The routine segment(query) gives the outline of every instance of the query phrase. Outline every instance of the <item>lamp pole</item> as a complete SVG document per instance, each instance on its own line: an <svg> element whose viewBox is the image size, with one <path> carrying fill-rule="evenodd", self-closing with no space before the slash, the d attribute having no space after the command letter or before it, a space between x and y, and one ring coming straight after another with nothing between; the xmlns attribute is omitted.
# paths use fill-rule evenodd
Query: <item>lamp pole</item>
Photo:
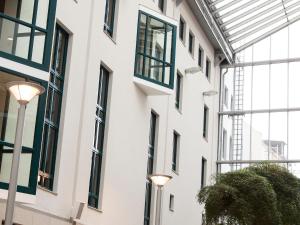
<svg viewBox="0 0 300 225"><path fill-rule="evenodd" d="M42 94L45 90L43 87L37 84L28 82L20 81L22 82L11 82L6 85L11 94L15 97L19 104L18 114L14 144L12 163L9 184L8 194L6 207L5 218L5 225L13 225L14 205L16 197L19 166L20 158L22 149L22 145L23 133L25 117L26 107L29 102L36 96Z"/></svg>
<svg viewBox="0 0 300 225"><path fill-rule="evenodd" d="M155 225L160 225L161 223L161 215L162 197L162 190L164 186L168 181L172 179L172 177L168 175L160 174L154 174L149 176L151 180L157 187L157 191L156 208L155 221Z"/></svg>
<svg viewBox="0 0 300 225"><path fill-rule="evenodd" d="M5 219L5 225L12 225L13 223L14 205L16 196L17 186L18 174L20 157L22 148L22 142L24 123L26 107L26 104L20 104L20 106L18 110L18 116L16 130L15 140L11 170L10 177L8 195L6 208Z"/></svg>

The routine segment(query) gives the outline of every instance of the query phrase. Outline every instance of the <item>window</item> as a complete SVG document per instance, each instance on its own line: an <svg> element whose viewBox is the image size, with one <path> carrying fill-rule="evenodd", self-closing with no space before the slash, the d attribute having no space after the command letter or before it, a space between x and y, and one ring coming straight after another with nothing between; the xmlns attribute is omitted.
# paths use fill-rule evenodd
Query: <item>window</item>
<svg viewBox="0 0 300 225"><path fill-rule="evenodd" d="M164 0L158 0L158 6L159 8L163 13L164 9Z"/></svg>
<svg viewBox="0 0 300 225"><path fill-rule="evenodd" d="M202 156L201 171L201 188L204 188L206 185L207 167L207 160L203 157Z"/></svg>
<svg viewBox="0 0 300 225"><path fill-rule="evenodd" d="M150 15L140 11L139 18L138 33L137 42L136 53L135 76L169 88L173 89L174 77L175 50L176 42L176 28L175 26L156 18Z"/></svg>
<svg viewBox="0 0 300 225"><path fill-rule="evenodd" d="M223 129L223 133L222 146L221 156L224 160L226 158L227 150L227 133L226 129Z"/></svg>
<svg viewBox="0 0 300 225"><path fill-rule="evenodd" d="M115 10L116 0L106 0L105 14L104 25L104 31L106 31L112 38L113 34L114 24Z"/></svg>
<svg viewBox="0 0 300 225"><path fill-rule="evenodd" d="M150 225L151 207L152 187L152 181L147 177L153 173L154 163L155 145L156 131L157 119L157 115L153 112L151 112L149 141L148 153L147 168L146 188L145 199L144 218L144 225Z"/></svg>
<svg viewBox="0 0 300 225"><path fill-rule="evenodd" d="M98 89L98 94L95 113L96 112L95 118L94 139L92 149L92 158L89 188L88 205L94 208L98 208L99 202L100 183L101 175L102 161L104 149L105 124L107 106L108 91L109 79L109 72L101 65L100 72L99 82Z"/></svg>
<svg viewBox="0 0 300 225"><path fill-rule="evenodd" d="M18 183L18 192L32 194L36 193L38 167L38 162L40 151L40 141L42 137L43 121L43 117L45 106L46 96L45 92L43 95L34 97L27 105L24 123L24 130L21 155L20 156L20 161L21 169L19 170ZM17 74L3 68L0 68L0 93L0 169L0 189L7 189L10 176L11 162L13 150L17 120L17 116L19 105L16 100L5 87L6 83L14 81L23 81L36 82L45 87L47 87L47 82L37 80L21 74Z"/></svg>
<svg viewBox="0 0 300 225"><path fill-rule="evenodd" d="M199 67L203 68L203 49L200 47L199 46L198 53L198 65Z"/></svg>
<svg viewBox="0 0 300 225"><path fill-rule="evenodd" d="M225 106L228 107L228 89L225 85L224 92L224 100L223 101Z"/></svg>
<svg viewBox="0 0 300 225"><path fill-rule="evenodd" d="M169 203L169 209L170 211L174 211L174 195L171 194L170 196Z"/></svg>
<svg viewBox="0 0 300 225"><path fill-rule="evenodd" d="M181 92L182 86L182 79L181 75L177 73L176 86L176 90L175 103L175 107L178 109L182 108L181 107L181 94L182 90Z"/></svg>
<svg viewBox="0 0 300 225"><path fill-rule="evenodd" d="M59 128L61 111L61 107L63 95L63 91L65 72L66 57L67 53L68 39L68 35L60 26L56 26L55 38L54 43L54 48L52 56L52 65L50 71L50 78L47 96L46 110L44 124L44 128L42 142L41 155L39 177L39 185L50 190L53 190L53 185L55 169L55 165L57 149L57 145L59 133Z"/></svg>
<svg viewBox="0 0 300 225"><path fill-rule="evenodd" d="M176 132L174 130L173 137L173 146L172 163L172 169L174 172L178 172L178 157L180 141L180 135Z"/></svg>
<svg viewBox="0 0 300 225"><path fill-rule="evenodd" d="M189 51L193 56L194 50L194 36L190 31L189 33Z"/></svg>
<svg viewBox="0 0 300 225"><path fill-rule="evenodd" d="M185 40L185 36L186 24L182 17L180 17L179 26L179 35L180 41L181 39L184 43Z"/></svg>
<svg viewBox="0 0 300 225"><path fill-rule="evenodd" d="M208 139L208 127L209 113L209 109L205 104L204 106L204 112L203 127L203 137L206 139Z"/></svg>
<svg viewBox="0 0 300 225"><path fill-rule="evenodd" d="M10 0L0 0L0 55L15 61L33 66L41 69L48 70L48 66L50 61L51 44L52 40L53 25L55 13L56 1L54 0L18 0L14 1Z"/></svg>
<svg viewBox="0 0 300 225"><path fill-rule="evenodd" d="M211 67L211 63L209 59L207 57L206 62L206 70L205 74L208 80L210 79Z"/></svg>

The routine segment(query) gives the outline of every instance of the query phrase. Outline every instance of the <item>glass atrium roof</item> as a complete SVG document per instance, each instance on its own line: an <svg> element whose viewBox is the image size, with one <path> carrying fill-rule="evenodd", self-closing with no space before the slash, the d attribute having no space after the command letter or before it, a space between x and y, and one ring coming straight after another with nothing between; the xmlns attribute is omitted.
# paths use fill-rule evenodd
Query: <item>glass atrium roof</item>
<svg viewBox="0 0 300 225"><path fill-rule="evenodd" d="M297 21L300 20L300 0L205 0L205 1L211 12L215 20L219 26L225 38L231 47L233 52L236 53L241 51L255 43L263 39Z"/></svg>

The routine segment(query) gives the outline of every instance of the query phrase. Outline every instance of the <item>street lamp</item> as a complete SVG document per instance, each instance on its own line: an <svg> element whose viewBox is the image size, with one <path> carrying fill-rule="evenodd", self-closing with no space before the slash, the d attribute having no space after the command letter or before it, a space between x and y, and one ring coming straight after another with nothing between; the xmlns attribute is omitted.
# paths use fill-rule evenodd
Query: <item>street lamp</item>
<svg viewBox="0 0 300 225"><path fill-rule="evenodd" d="M6 207L5 220L5 225L12 225L13 221L14 207L15 200L17 188L18 172L19 168L19 164L22 148L22 144L23 132L25 116L26 106L35 96L40 95L46 90L41 86L35 83L28 82L22 81L17 81L15 82L10 82L6 84L6 86L10 93L13 95L20 105L18 110L18 114L14 146L11 170L9 184L8 194Z"/></svg>
<svg viewBox="0 0 300 225"><path fill-rule="evenodd" d="M162 193L162 189L167 182L172 179L172 176L160 174L152 174L154 175L150 175L149 177L154 184L158 187L157 192L156 208L155 221L155 225L160 225L161 219L161 205Z"/></svg>

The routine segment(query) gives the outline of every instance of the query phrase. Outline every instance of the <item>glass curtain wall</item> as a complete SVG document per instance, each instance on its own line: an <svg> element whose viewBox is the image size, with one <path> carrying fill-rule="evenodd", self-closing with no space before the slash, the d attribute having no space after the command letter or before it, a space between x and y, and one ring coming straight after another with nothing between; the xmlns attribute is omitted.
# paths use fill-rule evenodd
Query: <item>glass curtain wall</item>
<svg viewBox="0 0 300 225"><path fill-rule="evenodd" d="M223 66L222 71L222 98L220 117L220 140L219 147L218 168L219 172L225 172L246 167L253 163L264 161L268 161L284 165L292 172L296 175L300 177L300 152L298 148L298 135L300 128L300 88L298 87L300 82L300 46L297 40L300 38L300 22L297 22L248 48L236 55L235 64L231 66Z"/></svg>

